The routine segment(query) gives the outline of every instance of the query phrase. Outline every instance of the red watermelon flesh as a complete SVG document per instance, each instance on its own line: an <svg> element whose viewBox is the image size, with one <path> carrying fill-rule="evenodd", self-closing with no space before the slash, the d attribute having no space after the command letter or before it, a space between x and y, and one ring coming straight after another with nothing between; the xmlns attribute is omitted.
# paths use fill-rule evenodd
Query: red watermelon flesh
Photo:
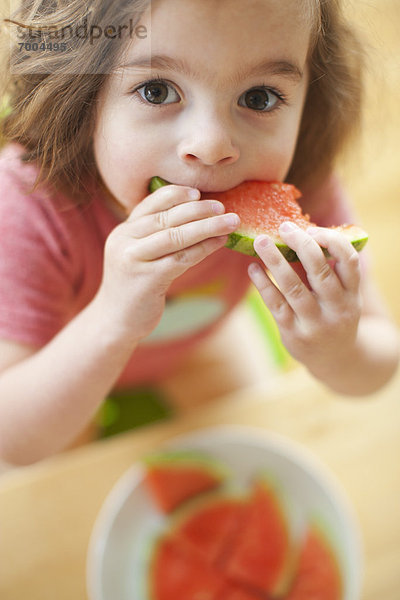
<svg viewBox="0 0 400 600"><path fill-rule="evenodd" d="M237 230L229 235L226 246L231 249L248 255L255 256L254 241L258 235L265 233L273 238L277 246L288 261L297 261L297 254L284 243L279 234L279 226L285 221L293 221L300 227L304 229L313 224L307 214L303 214L300 206L297 201L301 196L300 192L294 185L278 182L246 181L236 187L226 191L213 194L211 195L224 204L226 212L236 213L240 218L240 225Z"/></svg>
<svg viewBox="0 0 400 600"><path fill-rule="evenodd" d="M240 587L231 583L227 583L224 588L220 592L217 600L269 600L264 594L261 594L256 591L251 590L244 587Z"/></svg>
<svg viewBox="0 0 400 600"><path fill-rule="evenodd" d="M282 594L287 588L292 565L292 553L290 545L288 528L284 514L275 494L265 482L257 482L254 488L249 509L238 533L236 542L225 564L224 571L229 579L259 590L265 594L273 596Z"/></svg>
<svg viewBox="0 0 400 600"><path fill-rule="evenodd" d="M234 188L226 191L213 194L215 198L223 203L227 212L234 212L240 216L242 227L245 227L246 233L256 235L261 231L267 232L278 237L280 224L287 220L295 221L301 227L305 228L311 225L309 215L304 215L297 201L301 196L301 192L294 186L290 184L277 182L247 181Z"/></svg>
<svg viewBox="0 0 400 600"><path fill-rule="evenodd" d="M300 228L304 229L315 224L311 222L308 214L303 214L300 206L297 201L301 196L300 192L294 185L278 182L247 181L234 188L226 191L213 194L213 196L224 204L226 212L233 212L239 215L241 222L240 226L234 233L230 234L226 246L232 249L252 256L256 255L253 244L256 236L265 233L272 237L281 252L290 263L298 260L296 253L283 242L279 235L279 226L285 221L294 221ZM360 251L366 244L368 236L363 230L355 225L343 224L334 228L347 238L356 250ZM324 253L329 256L328 251L323 247Z"/></svg>
<svg viewBox="0 0 400 600"><path fill-rule="evenodd" d="M190 545L194 552L198 552L207 563L222 568L232 545L236 543L236 539L247 510L247 504L238 498L221 498L214 499L199 507L197 504L189 509L188 513L180 521L177 528L173 530L173 535Z"/></svg>
<svg viewBox="0 0 400 600"><path fill-rule="evenodd" d="M240 218L241 222L239 228L228 236L226 247L251 256L257 256L254 247L254 239L261 234L266 234L270 235L281 252L290 263L298 260L297 254L283 242L279 235L279 225L288 220L295 222L299 227L304 229L313 224L307 214L303 214L300 206L297 201L301 196L300 191L293 185L276 181L245 181L234 188L221 192L209 192L201 194L202 199L216 199L224 204L226 212L235 212ZM345 224L333 227L347 238L357 251L361 251L368 239L368 235L360 228L355 225ZM151 179L148 189L152 192L170 182L156 176ZM328 251L323 248L324 253L329 256Z"/></svg>
<svg viewBox="0 0 400 600"><path fill-rule="evenodd" d="M145 482L156 503L164 513L170 513L185 501L200 493L213 489L221 484L223 477L222 471L207 461L200 458L189 455L173 453L170 457L167 453L158 458L149 458L146 468Z"/></svg>
<svg viewBox="0 0 400 600"><path fill-rule="evenodd" d="M178 540L167 537L163 539L158 543L153 561L150 596L150 600L218 600L220 592L224 586L221 575L201 560L194 554L190 553Z"/></svg>
<svg viewBox="0 0 400 600"><path fill-rule="evenodd" d="M342 596L342 583L339 568L334 556L327 543L316 530L311 529L308 534L301 552L296 575L291 589L286 600L341 600Z"/></svg>

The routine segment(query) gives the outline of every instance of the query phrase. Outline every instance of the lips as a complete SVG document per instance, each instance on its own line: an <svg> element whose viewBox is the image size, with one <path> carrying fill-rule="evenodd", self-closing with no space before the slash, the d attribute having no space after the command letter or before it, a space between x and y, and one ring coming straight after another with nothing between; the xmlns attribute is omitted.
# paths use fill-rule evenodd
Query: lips
<svg viewBox="0 0 400 600"><path fill-rule="evenodd" d="M164 181L174 185L185 186L194 188L199 190L201 194L201 199L212 199L214 195L234 188L244 182L242 181L235 182L232 186L231 182L229 185L223 184L215 184L217 183L210 184L210 182L193 181L180 182L173 179L165 178L158 176Z"/></svg>
<svg viewBox="0 0 400 600"><path fill-rule="evenodd" d="M201 195L201 199L213 199L214 195L219 193L224 192L238 186L241 182L229 186L223 185L212 185L212 186L187 183L189 184L183 184L200 190Z"/></svg>

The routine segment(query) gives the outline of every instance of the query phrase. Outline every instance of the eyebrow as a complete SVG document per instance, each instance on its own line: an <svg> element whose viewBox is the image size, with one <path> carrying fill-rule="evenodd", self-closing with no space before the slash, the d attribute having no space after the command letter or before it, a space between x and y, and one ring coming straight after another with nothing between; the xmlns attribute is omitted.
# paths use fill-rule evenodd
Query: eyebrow
<svg viewBox="0 0 400 600"><path fill-rule="evenodd" d="M241 69L232 80L239 81L245 77L260 76L267 74L283 76L298 83L303 77L304 73L298 64L289 60L283 59L277 60L265 60L251 67ZM178 59L163 55L155 55L150 58L147 56L143 57L139 57L117 67L117 69L125 69L129 68L136 69L156 69L179 72L189 77L197 76L195 73L184 59Z"/></svg>

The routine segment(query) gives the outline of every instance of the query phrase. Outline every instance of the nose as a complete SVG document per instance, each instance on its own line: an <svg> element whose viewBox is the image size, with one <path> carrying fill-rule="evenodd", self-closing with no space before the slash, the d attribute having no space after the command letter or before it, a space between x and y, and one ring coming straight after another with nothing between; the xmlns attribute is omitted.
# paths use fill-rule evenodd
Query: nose
<svg viewBox="0 0 400 600"><path fill-rule="evenodd" d="M200 164L208 166L225 165L231 164L237 161L240 154L238 146L234 142L232 136L232 124L229 123L229 119L224 119L216 114L209 114L204 112L200 114L192 115L190 124L186 123L184 126L184 135L178 147L178 154L181 160L187 164Z"/></svg>

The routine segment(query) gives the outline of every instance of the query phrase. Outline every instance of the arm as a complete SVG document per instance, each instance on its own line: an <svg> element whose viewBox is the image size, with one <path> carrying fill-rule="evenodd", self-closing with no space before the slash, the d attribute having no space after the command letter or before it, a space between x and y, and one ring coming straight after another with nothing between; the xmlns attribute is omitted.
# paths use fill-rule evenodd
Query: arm
<svg viewBox="0 0 400 600"><path fill-rule="evenodd" d="M340 353L340 359L328 368L321 365L313 374L339 393L354 395L363 395L372 393L378 390L390 380L397 370L400 356L400 340L398 330L390 318L382 299L372 282L367 280L362 284L362 310L354 343Z"/></svg>
<svg viewBox="0 0 400 600"><path fill-rule="evenodd" d="M100 303L97 299L90 304L49 343L40 350L4 341L0 343L0 436L0 455L9 462L15 464L25 464L34 462L54 453L68 445L79 433L90 420L114 384L136 345L134 341L121 339L107 325Z"/></svg>
<svg viewBox="0 0 400 600"><path fill-rule="evenodd" d="M0 362L0 455L8 462L19 464L31 463L60 450L75 437L90 419L115 382L138 343L153 330L161 318L165 303L165 295L173 280L226 243L226 235L237 228L237 221L227 220L222 204L210 200L199 202L199 192L193 197L189 188L171 185L156 191L135 207L127 220L116 227L106 240L103 279L95 298L41 350L5 344L6 355Z"/></svg>

